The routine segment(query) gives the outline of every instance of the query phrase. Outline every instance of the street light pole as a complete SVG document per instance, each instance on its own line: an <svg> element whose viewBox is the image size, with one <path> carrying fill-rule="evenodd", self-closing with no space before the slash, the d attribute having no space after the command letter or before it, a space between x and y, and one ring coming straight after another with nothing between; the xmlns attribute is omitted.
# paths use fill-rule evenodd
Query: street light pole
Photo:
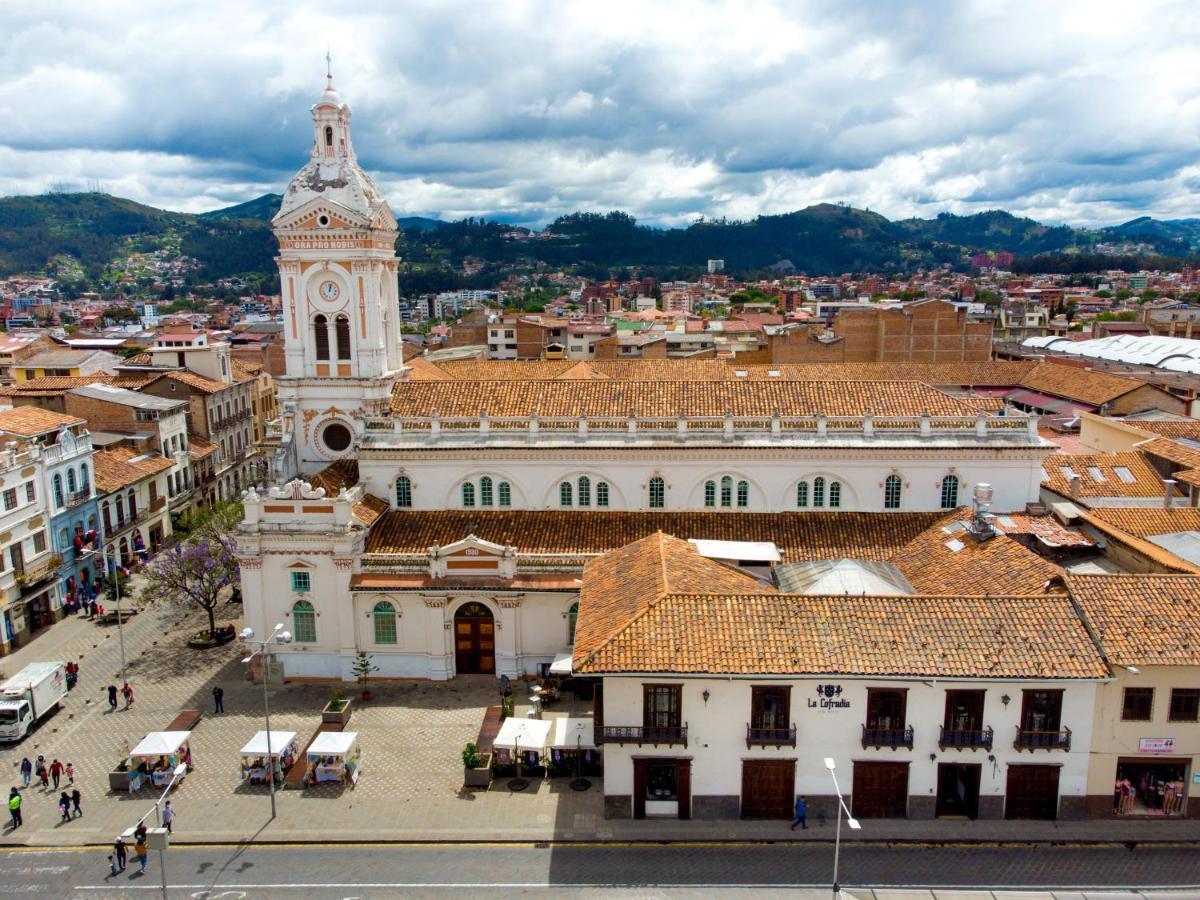
<svg viewBox="0 0 1200 900"><path fill-rule="evenodd" d="M171 779L154 805L153 810L156 822L156 826L161 827L162 823L161 819L160 806L173 788L178 779L184 776L188 769L187 764L181 762L175 768ZM167 900L168 896L167 878L166 877L164 848L160 846L158 851L160 860L161 887L163 900ZM137 822L140 827L149 815L149 811Z"/></svg>
<svg viewBox="0 0 1200 900"><path fill-rule="evenodd" d="M262 675L264 710L266 730L267 764L272 821L276 816L275 763L271 742L272 738L269 711L269 700L268 687L270 656L270 648L272 644L285 644L291 642L291 634L283 630L283 626L281 622L274 627L271 637L265 640L257 641L253 640L254 633L252 628L244 628L240 635L243 642L258 646L257 650L241 661L247 664L261 653L263 660L263 670Z"/></svg>
<svg viewBox="0 0 1200 900"><path fill-rule="evenodd" d="M123 620L121 608L121 595L119 577L119 550L118 554L118 565L114 567L110 561L107 548L103 548L103 552L105 567L108 571L108 577L112 579L115 592L115 599L121 662L120 678L123 684L127 681L127 667L123 631Z"/></svg>
<svg viewBox="0 0 1200 900"><path fill-rule="evenodd" d="M846 814L847 823L851 830L857 830L861 827L859 823L851 814L845 803L838 784L835 771L836 765L832 758L826 757L824 761L825 767L829 771L834 784L835 792L838 800L837 823L835 835L835 849L832 887L832 891L835 898L840 897L839 869L840 853L840 833L843 810Z"/></svg>

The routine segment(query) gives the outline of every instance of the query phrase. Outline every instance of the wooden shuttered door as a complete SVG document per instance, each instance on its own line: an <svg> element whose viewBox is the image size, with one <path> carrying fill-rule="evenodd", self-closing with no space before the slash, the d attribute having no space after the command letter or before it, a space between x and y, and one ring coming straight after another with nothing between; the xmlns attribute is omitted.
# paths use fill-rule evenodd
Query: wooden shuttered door
<svg viewBox="0 0 1200 900"><path fill-rule="evenodd" d="M902 818L907 816L908 778L908 764L901 762L864 762L856 761L853 765L852 811L855 818Z"/></svg>
<svg viewBox="0 0 1200 900"><path fill-rule="evenodd" d="M795 788L795 760L742 760L742 775L741 814L743 818L782 819L791 820L794 810Z"/></svg>

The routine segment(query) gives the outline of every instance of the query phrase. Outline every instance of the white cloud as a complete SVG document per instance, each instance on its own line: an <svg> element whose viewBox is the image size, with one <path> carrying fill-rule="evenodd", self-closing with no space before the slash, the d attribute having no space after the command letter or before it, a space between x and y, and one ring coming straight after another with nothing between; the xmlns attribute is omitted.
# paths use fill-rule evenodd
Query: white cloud
<svg viewBox="0 0 1200 900"><path fill-rule="evenodd" d="M575 209L625 208L644 220L677 224L700 214L748 217L824 201L844 201L895 217L1000 207L1052 221L1105 224L1139 215L1195 216L1200 199L1200 10L1187 0L988 4L935 0L917 5L829 0L534 2L495 4L417 0L395 7L363 0L333 6L304 0L215 0L205 5L60 2L0 6L6 88L0 95L0 191L29 194L53 184L100 181L110 191L171 208L201 210L280 188L308 152L308 107L323 85L324 52L332 49L337 86L355 110L355 145L399 212L488 215L535 223Z"/></svg>

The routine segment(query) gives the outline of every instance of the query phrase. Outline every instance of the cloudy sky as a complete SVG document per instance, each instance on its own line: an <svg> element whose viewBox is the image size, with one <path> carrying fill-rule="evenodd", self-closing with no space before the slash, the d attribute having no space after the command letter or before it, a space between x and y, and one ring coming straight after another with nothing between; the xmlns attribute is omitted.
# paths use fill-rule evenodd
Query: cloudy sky
<svg viewBox="0 0 1200 900"><path fill-rule="evenodd" d="M896 217L1000 208L1054 222L1109 225L1144 213L1166 218L1200 216L1200 2L983 2L969 0L700 3L611 0L308 3L303 0L162 0L142 2L12 0L0 4L0 58L6 78L0 100L0 195L90 186L170 209L203 211L281 189L308 154L311 105L322 90L326 47L332 51L336 87L353 107L355 148L398 214L483 215L535 225L576 209L626 209L643 221L672 226L703 216L749 217L838 200Z"/></svg>

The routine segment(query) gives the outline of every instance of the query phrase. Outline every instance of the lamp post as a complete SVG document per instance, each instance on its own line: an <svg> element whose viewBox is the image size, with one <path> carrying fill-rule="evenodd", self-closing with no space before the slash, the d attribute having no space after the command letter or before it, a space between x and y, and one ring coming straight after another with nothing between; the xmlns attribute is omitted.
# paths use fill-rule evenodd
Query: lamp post
<svg viewBox="0 0 1200 900"><path fill-rule="evenodd" d="M857 820L852 816L844 801L836 776L836 767L834 759L827 756L824 760L824 765L830 773L838 800L838 808L837 825L835 837L835 849L832 888L834 897L840 897L839 870L840 848L840 831L843 810L846 814L847 823L851 830L859 830L861 826Z"/></svg>
<svg viewBox="0 0 1200 900"><path fill-rule="evenodd" d="M172 776L161 795L155 803L153 810L157 827L162 828L160 807L178 780L187 774L188 768L186 763L181 762L174 768ZM162 897L167 900L167 881L165 869L165 862L164 847L161 843L158 848L160 863L160 870ZM137 826L141 826L151 813L148 812L138 820ZM156 831L156 836L166 840L165 835L159 835Z"/></svg>
<svg viewBox="0 0 1200 900"><path fill-rule="evenodd" d="M127 681L127 669L125 649L123 634L123 620L121 608L120 569L119 550L117 563L116 567L110 563L107 549L103 549L105 566L108 571L108 577L112 579L115 592L115 608L117 619L121 664L120 678L123 684Z"/></svg>
<svg viewBox="0 0 1200 900"><path fill-rule="evenodd" d="M254 630L248 626L240 633L240 637L245 643L257 646L256 651L241 661L247 664L257 656L261 654L263 658L263 672L262 676L267 752L268 782L270 791L271 813L272 820L276 817L275 778L275 761L272 751L268 688L270 649L271 645L283 645L291 642L293 636L287 631L283 630L283 626L281 622L274 627L270 637L265 640L254 640Z"/></svg>

